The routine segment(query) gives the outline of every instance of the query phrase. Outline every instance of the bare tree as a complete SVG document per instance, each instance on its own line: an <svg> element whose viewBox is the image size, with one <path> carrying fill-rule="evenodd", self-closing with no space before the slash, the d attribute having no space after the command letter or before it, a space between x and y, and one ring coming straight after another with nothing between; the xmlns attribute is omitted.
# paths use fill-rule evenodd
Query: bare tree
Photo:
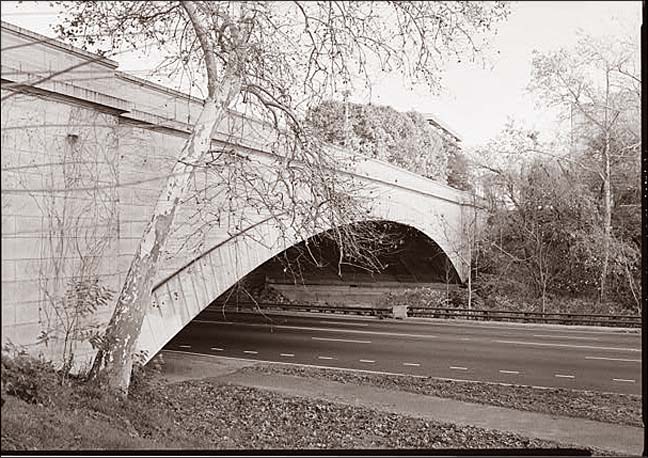
<svg viewBox="0 0 648 458"><path fill-rule="evenodd" d="M640 139L638 128L630 128L633 124L638 125L641 96L640 90L641 80L638 74L638 47L630 41L622 41L583 35L573 50L562 50L544 54L537 53L533 60L533 73L530 88L541 96L548 105L563 107L572 120L572 134L594 146L598 164L595 172L601 179L602 223L604 238L604 249L600 280L600 301L605 300L612 238L612 212L614 204L612 185L613 166L615 158L632 150L639 151ZM627 116L634 117L634 122L623 122Z"/></svg>
<svg viewBox="0 0 648 458"><path fill-rule="evenodd" d="M287 177L299 169L310 193L319 202L317 218L326 220L341 248L342 257L351 239L344 229L359 210L351 195L340 186L323 147L316 142L302 124L304 110L321 99L336 94L339 85L361 81L370 86L373 67L385 71L400 71L413 80L425 81L432 89L439 89L441 64L445 59L477 56L487 32L509 13L506 2L299 2L242 2L174 1L112 2L91 1L87 2L59 2L65 9L65 20L59 31L71 41L87 45L96 50L106 45L111 49L122 46L137 47L145 40L152 41L169 56L161 68L174 73L184 72L207 89L203 109L158 199L151 219L143 233L107 329L103 346L98 353L93 368L93 376L104 376L111 387L127 393L133 359L132 354L150 299L151 285L161 253L165 246L179 205L186 195L193 172L205 162L215 128L233 106L242 102L253 104L255 112L271 121L278 130L286 132L283 161L276 161L275 167L289 162L308 166L293 167ZM294 194L283 205L290 206L298 197ZM313 221L311 213L302 220Z"/></svg>

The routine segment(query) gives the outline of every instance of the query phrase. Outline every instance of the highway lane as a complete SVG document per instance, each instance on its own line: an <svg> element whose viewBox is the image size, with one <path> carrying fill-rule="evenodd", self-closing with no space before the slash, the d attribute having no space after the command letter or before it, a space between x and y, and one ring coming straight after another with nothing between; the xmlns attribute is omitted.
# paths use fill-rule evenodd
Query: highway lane
<svg viewBox="0 0 648 458"><path fill-rule="evenodd" d="M640 334L601 329L477 322L410 320L383 320L320 314L289 314L227 313L224 318L222 313L207 311L200 315L167 344L165 348L231 357L345 368L446 378L636 394L641 394Z"/></svg>

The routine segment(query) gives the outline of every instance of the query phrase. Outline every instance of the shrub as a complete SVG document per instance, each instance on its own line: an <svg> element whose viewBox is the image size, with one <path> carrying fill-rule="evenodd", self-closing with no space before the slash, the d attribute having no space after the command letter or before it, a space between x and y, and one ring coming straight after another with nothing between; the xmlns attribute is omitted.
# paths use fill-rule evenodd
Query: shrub
<svg viewBox="0 0 648 458"><path fill-rule="evenodd" d="M378 304L389 307L396 305L405 305L419 307L449 307L449 298L444 290L435 289L426 287L411 288L394 291L384 294Z"/></svg>
<svg viewBox="0 0 648 458"><path fill-rule="evenodd" d="M17 397L26 402L33 404L52 405L62 391L60 386L61 378L52 363L44 360L32 357L22 350L9 343L3 347L1 362L2 369L1 374L3 396L5 394Z"/></svg>

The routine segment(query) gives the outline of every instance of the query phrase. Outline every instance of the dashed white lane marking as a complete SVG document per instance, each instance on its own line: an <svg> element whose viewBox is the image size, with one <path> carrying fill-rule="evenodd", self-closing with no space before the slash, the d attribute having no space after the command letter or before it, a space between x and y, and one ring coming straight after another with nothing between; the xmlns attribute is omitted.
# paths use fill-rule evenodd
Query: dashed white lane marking
<svg viewBox="0 0 648 458"><path fill-rule="evenodd" d="M558 378L574 379L575 377L574 375L558 374L554 374L555 377Z"/></svg>
<svg viewBox="0 0 648 458"><path fill-rule="evenodd" d="M560 335L535 334L534 334L533 337L540 337L557 338L568 339L589 340L599 340L599 338L597 337L572 336Z"/></svg>
<svg viewBox="0 0 648 458"><path fill-rule="evenodd" d="M636 381L637 380L631 379L620 379L614 378L611 380L618 382L635 383Z"/></svg>
<svg viewBox="0 0 648 458"><path fill-rule="evenodd" d="M410 366L417 367L421 365L418 363L414 363L404 362L403 365L406 366Z"/></svg>
<svg viewBox="0 0 648 458"><path fill-rule="evenodd" d="M450 366L450 369L453 370L468 370L468 368L467 367L457 366Z"/></svg>
<svg viewBox="0 0 648 458"><path fill-rule="evenodd" d="M201 355L214 358L253 362L258 363L278 364L283 365L306 367L331 370L371 374L399 376L421 379L427 379L458 382L475 383L510 387L515 386L529 386L537 389L550 390L555 389L555 387L549 386L527 385L517 383L493 382L489 381L464 379L423 375L417 375L409 373L404 373L380 371L345 367L317 365L313 364L295 363L279 361L253 359L205 354L197 353ZM170 349L165 352L189 355L196 355L196 353ZM588 390L577 389L574 391L589 393L594 393ZM617 392L596 392L599 393L617 395Z"/></svg>
<svg viewBox="0 0 648 458"><path fill-rule="evenodd" d="M280 356L285 357L294 357L294 354L290 353L280 353Z"/></svg>
<svg viewBox="0 0 648 458"><path fill-rule="evenodd" d="M499 370L500 373L507 374L511 374L515 375L519 374L519 371L503 370Z"/></svg>
<svg viewBox="0 0 648 458"><path fill-rule="evenodd" d="M178 345L179 348L191 348L191 345Z"/></svg>
<svg viewBox="0 0 648 458"><path fill-rule="evenodd" d="M465 337L464 337L459 340L465 341L469 341L472 339Z"/></svg>
<svg viewBox="0 0 648 458"><path fill-rule="evenodd" d="M555 343L533 342L516 341L502 340L495 340L492 342L499 343L517 345L543 346L556 347L580 348L587 349L610 350L619 351L640 352L641 349L628 348L616 347L603 347L595 346L579 345L563 344Z"/></svg>
<svg viewBox="0 0 648 458"><path fill-rule="evenodd" d="M371 344L371 341L366 340L344 339L329 338L319 337L314 337L313 335L312 340L324 341L341 342L350 343Z"/></svg>
<svg viewBox="0 0 648 458"><path fill-rule="evenodd" d="M258 352L256 351L244 350L243 352L247 354L258 354Z"/></svg>
<svg viewBox="0 0 648 458"><path fill-rule="evenodd" d="M211 350L218 351L223 351L223 348L215 347L211 347Z"/></svg>
<svg viewBox="0 0 648 458"><path fill-rule="evenodd" d="M325 324L331 324L347 326L354 326L367 327L370 325L367 323L347 323L337 322L333 321L319 320L320 323Z"/></svg>
<svg viewBox="0 0 648 458"><path fill-rule="evenodd" d="M316 331L333 332L354 333L375 335L379 335L399 337L426 338L437 338L437 335L417 334L401 333L378 331L361 330L351 329L320 328L316 327L304 327L283 325L279 325L274 328L287 329L305 330Z"/></svg>
<svg viewBox="0 0 648 458"><path fill-rule="evenodd" d="M318 359L325 360L331 360L335 359L333 357L323 356L318 356Z"/></svg>
<svg viewBox="0 0 648 458"><path fill-rule="evenodd" d="M592 360L602 360L611 361L632 362L641 362L641 360L639 359L634 359L614 358L600 357L590 356L586 356L585 359Z"/></svg>
<svg viewBox="0 0 648 458"><path fill-rule="evenodd" d="M360 359L359 361L363 363L375 363L375 361L373 360Z"/></svg>

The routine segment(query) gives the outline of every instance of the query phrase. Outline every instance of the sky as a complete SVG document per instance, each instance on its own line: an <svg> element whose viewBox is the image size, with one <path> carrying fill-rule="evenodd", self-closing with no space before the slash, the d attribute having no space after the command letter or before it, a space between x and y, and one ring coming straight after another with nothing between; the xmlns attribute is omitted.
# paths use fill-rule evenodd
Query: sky
<svg viewBox="0 0 648 458"><path fill-rule="evenodd" d="M537 129L545 135L551 135L558 127L556 118L557 112L536 106L536 98L526 91L531 69L532 50L548 51L572 44L576 41L578 29L595 35L603 33L614 36L629 32L639 41L642 1L533 1L513 2L509 18L498 26L498 33L489 41L495 53L486 66L465 61L448 64L443 78L444 88L441 94L433 95L423 86L412 88L397 77L383 77L376 82L371 94L356 94L351 101L387 105L402 111L414 110L434 114L460 135L465 146L475 146L486 142L497 135L510 118L526 126ZM46 2L28 2L2 1L1 6L2 20L47 36L55 37L50 26L56 23L56 10ZM141 59L123 55L112 58L120 63L120 70L145 77L146 68Z"/></svg>

